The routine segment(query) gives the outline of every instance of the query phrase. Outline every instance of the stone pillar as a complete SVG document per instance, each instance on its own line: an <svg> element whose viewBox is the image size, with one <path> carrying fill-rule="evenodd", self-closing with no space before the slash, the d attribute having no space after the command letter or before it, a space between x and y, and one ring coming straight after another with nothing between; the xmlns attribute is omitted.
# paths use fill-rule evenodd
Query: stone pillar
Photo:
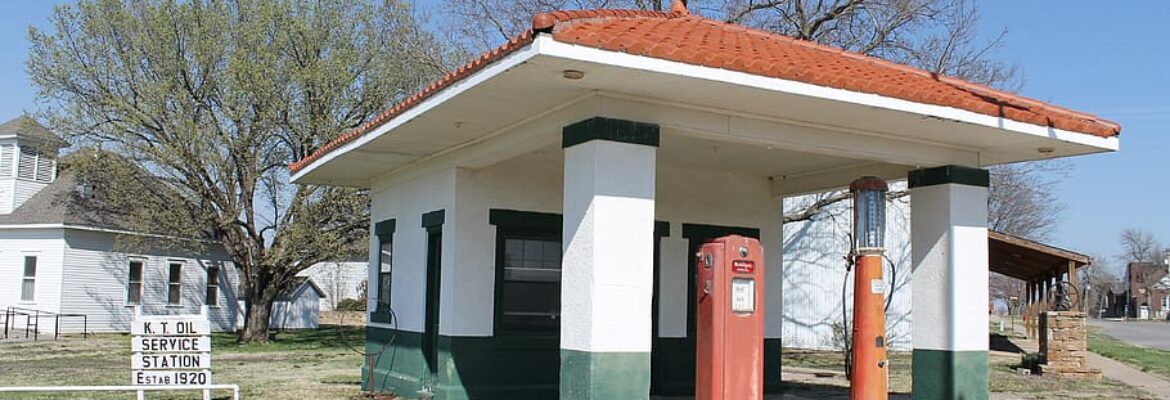
<svg viewBox="0 0 1170 400"><path fill-rule="evenodd" d="M984 400L988 398L988 306L989 302L987 216L989 173L985 170L954 166L946 166L909 172L909 186L911 190L912 296L914 319L912 331L913 351L913 396L920 399Z"/></svg>
<svg viewBox="0 0 1170 400"><path fill-rule="evenodd" d="M1087 363L1087 346L1085 322L1085 313L1077 311L1066 311L1064 312L1043 312L1040 321L1040 338L1041 374L1072 378L1097 380L1101 378L1101 370L1090 368Z"/></svg>
<svg viewBox="0 0 1170 400"><path fill-rule="evenodd" d="M651 353L656 154L660 128L656 125L604 118L593 118L564 127L564 207L561 309L560 399L649 399Z"/></svg>

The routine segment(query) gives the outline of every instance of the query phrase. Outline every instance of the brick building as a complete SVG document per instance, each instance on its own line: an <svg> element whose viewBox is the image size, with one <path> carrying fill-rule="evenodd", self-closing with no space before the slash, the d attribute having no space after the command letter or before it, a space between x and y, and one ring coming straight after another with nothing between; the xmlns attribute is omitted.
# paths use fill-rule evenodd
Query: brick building
<svg viewBox="0 0 1170 400"><path fill-rule="evenodd" d="M1129 263L1126 270L1124 292L1120 293L1115 300L1114 310L1119 311L1118 315L1126 315L1133 318L1146 319L1165 319L1170 309L1170 267L1165 263L1138 262L1140 263Z"/></svg>

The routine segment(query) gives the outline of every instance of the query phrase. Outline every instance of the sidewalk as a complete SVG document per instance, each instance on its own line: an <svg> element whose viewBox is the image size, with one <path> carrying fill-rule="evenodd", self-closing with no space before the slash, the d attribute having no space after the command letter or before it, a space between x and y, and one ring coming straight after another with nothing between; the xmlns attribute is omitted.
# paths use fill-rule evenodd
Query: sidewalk
<svg viewBox="0 0 1170 400"><path fill-rule="evenodd" d="M1165 396L1170 393L1170 382L1162 378L1142 371L1122 363L1088 351L1087 361L1090 367L1099 368L1105 377L1121 382L1127 385L1139 388L1151 394L1158 396Z"/></svg>
<svg viewBox="0 0 1170 400"><path fill-rule="evenodd" d="M1166 396L1170 391L1170 382L1158 376L1147 373L1117 361L1092 352L1087 352L1087 362L1090 367L1101 369L1103 377L1143 390L1154 396ZM1010 338L1011 342L1025 351L1030 352L1038 352L1038 344L1027 339Z"/></svg>

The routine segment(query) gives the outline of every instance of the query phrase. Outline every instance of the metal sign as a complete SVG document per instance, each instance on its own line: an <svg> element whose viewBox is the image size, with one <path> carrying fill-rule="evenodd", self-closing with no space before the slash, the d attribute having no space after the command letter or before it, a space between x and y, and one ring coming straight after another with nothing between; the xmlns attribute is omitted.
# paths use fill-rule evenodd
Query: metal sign
<svg viewBox="0 0 1170 400"><path fill-rule="evenodd" d="M212 385L211 366L211 325L204 315L197 316L172 316L138 317L131 324L131 345L133 353L131 361L131 384L138 386L208 386ZM205 398L210 393L205 390Z"/></svg>

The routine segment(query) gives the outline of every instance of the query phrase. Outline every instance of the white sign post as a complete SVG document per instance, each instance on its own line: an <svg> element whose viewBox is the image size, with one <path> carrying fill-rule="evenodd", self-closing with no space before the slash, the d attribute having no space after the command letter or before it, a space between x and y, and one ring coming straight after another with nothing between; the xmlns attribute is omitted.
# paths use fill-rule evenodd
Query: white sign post
<svg viewBox="0 0 1170 400"><path fill-rule="evenodd" d="M205 386L209 388L203 391L203 399L210 399L211 373L211 328L206 311L199 315L183 315L143 316L138 311L131 325L132 338L131 384L135 386ZM144 399L144 390L138 392L138 399Z"/></svg>

